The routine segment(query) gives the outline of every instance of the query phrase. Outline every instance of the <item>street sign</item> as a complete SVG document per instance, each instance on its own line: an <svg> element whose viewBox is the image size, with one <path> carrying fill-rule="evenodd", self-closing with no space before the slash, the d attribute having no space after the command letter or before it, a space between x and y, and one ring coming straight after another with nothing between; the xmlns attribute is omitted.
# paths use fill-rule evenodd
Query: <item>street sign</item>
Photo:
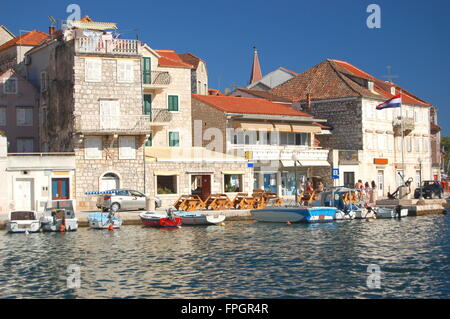
<svg viewBox="0 0 450 319"><path fill-rule="evenodd" d="M339 179L339 168L332 168L332 179Z"/></svg>
<svg viewBox="0 0 450 319"><path fill-rule="evenodd" d="M254 167L254 163L246 163L248 164L248 168L253 168Z"/></svg>

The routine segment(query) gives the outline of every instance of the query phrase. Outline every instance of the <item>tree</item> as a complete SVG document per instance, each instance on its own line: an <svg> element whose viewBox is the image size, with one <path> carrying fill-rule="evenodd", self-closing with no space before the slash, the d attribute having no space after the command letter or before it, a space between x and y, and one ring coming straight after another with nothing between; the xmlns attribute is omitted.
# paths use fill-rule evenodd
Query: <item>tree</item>
<svg viewBox="0 0 450 319"><path fill-rule="evenodd" d="M444 152L445 152L444 165L444 172L448 175L450 175L449 163L450 161L450 137L441 137L441 147Z"/></svg>

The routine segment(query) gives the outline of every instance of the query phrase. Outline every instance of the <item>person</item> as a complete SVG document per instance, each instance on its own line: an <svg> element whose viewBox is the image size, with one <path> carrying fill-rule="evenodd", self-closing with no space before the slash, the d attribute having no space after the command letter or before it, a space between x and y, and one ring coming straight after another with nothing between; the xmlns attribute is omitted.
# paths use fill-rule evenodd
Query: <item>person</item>
<svg viewBox="0 0 450 319"><path fill-rule="evenodd" d="M365 192L367 200L369 197L370 199L370 190L371 190L369 182L366 182L365 185Z"/></svg>
<svg viewBox="0 0 450 319"><path fill-rule="evenodd" d="M375 181L372 181L371 184L372 189L371 190L370 202L373 203L375 203L377 198L377 187Z"/></svg>
<svg viewBox="0 0 450 319"><path fill-rule="evenodd" d="M317 189L318 192L324 192L324 185L322 181L319 181Z"/></svg>
<svg viewBox="0 0 450 319"><path fill-rule="evenodd" d="M358 189L362 189L364 185L363 186L362 180L357 180L359 181L355 184L355 188Z"/></svg>
<svg viewBox="0 0 450 319"><path fill-rule="evenodd" d="M306 189L309 193L310 192L314 191L312 184L309 178L308 177L306 184Z"/></svg>

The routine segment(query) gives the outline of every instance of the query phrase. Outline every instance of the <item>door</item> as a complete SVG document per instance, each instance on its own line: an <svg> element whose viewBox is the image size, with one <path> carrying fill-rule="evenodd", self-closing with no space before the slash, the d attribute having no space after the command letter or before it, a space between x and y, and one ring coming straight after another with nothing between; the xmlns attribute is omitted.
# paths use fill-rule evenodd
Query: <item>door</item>
<svg viewBox="0 0 450 319"><path fill-rule="evenodd" d="M201 196L202 200L205 200L210 196L211 192L211 176L209 175L206 175L202 176L202 183Z"/></svg>
<svg viewBox="0 0 450 319"><path fill-rule="evenodd" d="M18 210L32 210L34 205L33 204L33 180L29 179L22 179L24 180L17 179L14 184L15 185L14 189L15 209Z"/></svg>
<svg viewBox="0 0 450 319"><path fill-rule="evenodd" d="M67 178L55 178L53 179L52 180L52 199L55 200L63 200L68 199L70 198L69 179Z"/></svg>
<svg viewBox="0 0 450 319"><path fill-rule="evenodd" d="M378 173L378 178L377 176L378 184L378 198L383 198L384 194L384 172L383 170L379 170Z"/></svg>
<svg viewBox="0 0 450 319"><path fill-rule="evenodd" d="M350 188L354 188L355 184L355 173L353 172L344 172L344 187Z"/></svg>
<svg viewBox="0 0 450 319"><path fill-rule="evenodd" d="M271 173L273 174L264 174L264 190L269 191L273 193L277 193L277 186L276 177L276 173Z"/></svg>
<svg viewBox="0 0 450 319"><path fill-rule="evenodd" d="M112 173L108 173L102 177L100 185L100 191L107 191L112 190L119 189L120 184L119 177L116 175Z"/></svg>

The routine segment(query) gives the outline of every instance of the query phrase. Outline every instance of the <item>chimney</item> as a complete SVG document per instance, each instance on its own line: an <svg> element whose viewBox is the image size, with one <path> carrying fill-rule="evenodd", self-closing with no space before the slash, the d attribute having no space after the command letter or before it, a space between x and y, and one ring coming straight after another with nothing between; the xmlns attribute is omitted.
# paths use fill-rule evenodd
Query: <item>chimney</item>
<svg viewBox="0 0 450 319"><path fill-rule="evenodd" d="M50 26L49 29L49 34L50 36L54 34L55 30L55 26Z"/></svg>
<svg viewBox="0 0 450 319"><path fill-rule="evenodd" d="M306 105L305 109L306 113L311 113L311 93L308 92L306 95Z"/></svg>

